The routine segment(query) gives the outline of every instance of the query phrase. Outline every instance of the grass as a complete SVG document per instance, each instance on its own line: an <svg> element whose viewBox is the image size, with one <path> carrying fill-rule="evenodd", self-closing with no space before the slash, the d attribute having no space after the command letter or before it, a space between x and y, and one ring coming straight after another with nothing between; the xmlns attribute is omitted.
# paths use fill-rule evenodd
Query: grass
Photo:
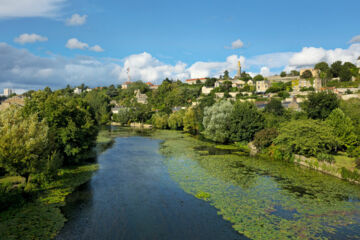
<svg viewBox="0 0 360 240"><path fill-rule="evenodd" d="M345 167L345 168L353 171L355 168L355 159L347 156L346 153L339 152L335 157L335 166L339 168Z"/></svg>
<svg viewBox="0 0 360 240"><path fill-rule="evenodd" d="M37 196L34 201L29 202L19 208L12 208L0 213L0 227L1 239L13 240L17 239L28 240L33 239L46 240L54 238L63 226L66 220L62 214L60 208L65 205L66 196L73 192L77 187L89 181L94 171L98 169L98 164L89 164L74 167L61 169L56 180L44 186L33 189L33 193ZM0 180L5 181L19 181L19 177L8 177Z"/></svg>

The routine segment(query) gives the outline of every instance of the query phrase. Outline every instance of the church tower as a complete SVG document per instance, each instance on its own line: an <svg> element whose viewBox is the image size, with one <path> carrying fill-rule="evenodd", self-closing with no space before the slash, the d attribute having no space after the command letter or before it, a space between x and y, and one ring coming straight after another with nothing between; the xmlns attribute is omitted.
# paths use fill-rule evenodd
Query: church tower
<svg viewBox="0 0 360 240"><path fill-rule="evenodd" d="M238 62L238 71L236 75L236 78L240 79L241 77L241 64L239 60Z"/></svg>

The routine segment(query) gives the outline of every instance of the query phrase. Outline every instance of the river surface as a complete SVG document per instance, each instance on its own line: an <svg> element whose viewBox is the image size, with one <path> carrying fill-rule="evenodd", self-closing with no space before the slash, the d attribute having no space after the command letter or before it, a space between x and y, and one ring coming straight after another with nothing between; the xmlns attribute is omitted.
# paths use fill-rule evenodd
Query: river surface
<svg viewBox="0 0 360 240"><path fill-rule="evenodd" d="M144 239L360 239L360 187L320 173L287 163L247 157L235 149L204 142L177 132L169 131L159 131L151 133L139 133L115 127L107 134L115 139L115 143L97 157L100 168L94 175L90 182L82 186L67 198L67 204L63 211L68 220L56 240L81 239L127 239L131 240Z"/></svg>

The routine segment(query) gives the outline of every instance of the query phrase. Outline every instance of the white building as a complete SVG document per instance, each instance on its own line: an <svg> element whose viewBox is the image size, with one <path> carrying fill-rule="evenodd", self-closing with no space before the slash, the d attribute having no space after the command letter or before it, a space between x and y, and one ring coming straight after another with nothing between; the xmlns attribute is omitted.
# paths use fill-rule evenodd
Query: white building
<svg viewBox="0 0 360 240"><path fill-rule="evenodd" d="M4 90L4 96L7 97L8 97L14 93L14 91L12 89L6 88Z"/></svg>
<svg viewBox="0 0 360 240"><path fill-rule="evenodd" d="M256 84L256 92L259 93L265 93L266 91L270 86L270 82L266 80L262 80L264 81L257 81Z"/></svg>
<svg viewBox="0 0 360 240"><path fill-rule="evenodd" d="M78 88L75 88L74 90L74 94L81 94L82 93L82 89Z"/></svg>
<svg viewBox="0 0 360 240"><path fill-rule="evenodd" d="M201 90L201 92L205 95L211 94L210 93L214 88L213 87L209 87L203 86Z"/></svg>

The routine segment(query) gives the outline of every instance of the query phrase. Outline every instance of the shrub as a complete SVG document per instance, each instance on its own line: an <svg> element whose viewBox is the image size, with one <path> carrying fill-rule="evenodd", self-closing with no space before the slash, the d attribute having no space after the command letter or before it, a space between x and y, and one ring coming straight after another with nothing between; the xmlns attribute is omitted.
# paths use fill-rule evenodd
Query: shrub
<svg viewBox="0 0 360 240"><path fill-rule="evenodd" d="M360 158L356 158L355 160L355 164L357 169L360 169Z"/></svg>
<svg viewBox="0 0 360 240"><path fill-rule="evenodd" d="M317 156L316 156L319 161L323 161L331 164L335 162L335 160L334 156L329 154L323 153L318 153Z"/></svg>
<svg viewBox="0 0 360 240"><path fill-rule="evenodd" d="M152 123L155 128L160 129L166 129L168 126L168 115L163 113L157 113L152 116Z"/></svg>
<svg viewBox="0 0 360 240"><path fill-rule="evenodd" d="M183 120L185 113L184 109L179 111L175 112L171 114L170 115L168 119L168 124L169 128L176 130L177 129L182 129L184 125L183 122Z"/></svg>
<svg viewBox="0 0 360 240"><path fill-rule="evenodd" d="M274 128L266 128L268 129L264 129L256 133L254 137L254 144L258 149L262 149L270 146L275 138L278 136L278 133L276 129Z"/></svg>

